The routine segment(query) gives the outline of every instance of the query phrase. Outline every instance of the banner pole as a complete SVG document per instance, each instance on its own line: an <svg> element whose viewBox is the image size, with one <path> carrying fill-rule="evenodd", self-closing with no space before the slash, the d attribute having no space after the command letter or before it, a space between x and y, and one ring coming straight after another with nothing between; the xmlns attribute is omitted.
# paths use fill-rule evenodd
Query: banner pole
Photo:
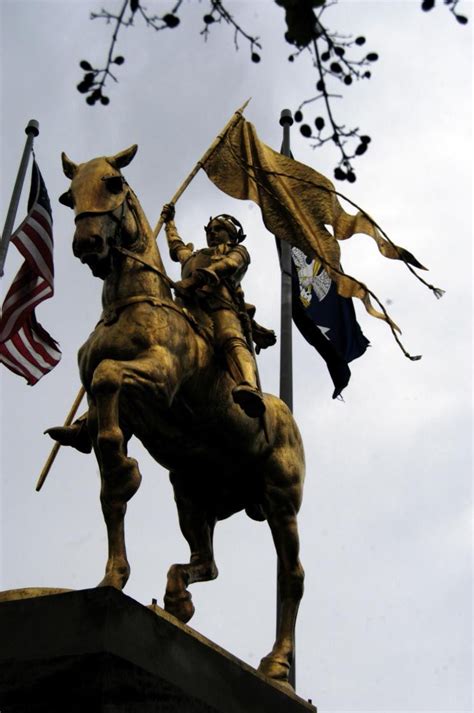
<svg viewBox="0 0 474 713"><path fill-rule="evenodd" d="M241 118L244 110L250 101L250 97L239 109L235 111L231 118L206 151L183 182L169 202L175 204L195 176L212 154L228 132ZM164 221L161 216L156 225L154 232L154 236L156 240Z"/></svg>
<svg viewBox="0 0 474 713"><path fill-rule="evenodd" d="M0 245L0 277L4 276L4 266L19 202L29 160L32 150L34 138L39 135L39 123L35 120L30 120L25 130L27 137L10 203L6 218Z"/></svg>
<svg viewBox="0 0 474 713"><path fill-rule="evenodd" d="M53 446L38 479L36 486L36 492L40 491L47 477L56 457L61 445L58 441ZM85 390L83 386L81 386L68 414L64 423L65 428L71 424L85 394Z"/></svg>

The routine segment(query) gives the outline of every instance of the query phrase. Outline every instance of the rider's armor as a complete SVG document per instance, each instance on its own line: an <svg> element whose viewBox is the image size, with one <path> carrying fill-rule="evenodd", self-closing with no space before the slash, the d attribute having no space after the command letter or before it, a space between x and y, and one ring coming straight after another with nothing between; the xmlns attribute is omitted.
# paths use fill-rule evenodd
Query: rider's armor
<svg viewBox="0 0 474 713"><path fill-rule="evenodd" d="M236 385L233 390L233 398L251 416L261 415L265 408L258 384L255 360L249 349L250 333L245 336L243 324L248 319L245 309L244 295L240 284L250 263L249 253L241 244L229 242L195 251L192 244L184 244L172 220L165 225L171 258L182 264L182 279L178 285L178 291L183 298L196 299L212 319L216 349L224 353L228 370ZM199 279L200 274L206 277L204 285Z"/></svg>

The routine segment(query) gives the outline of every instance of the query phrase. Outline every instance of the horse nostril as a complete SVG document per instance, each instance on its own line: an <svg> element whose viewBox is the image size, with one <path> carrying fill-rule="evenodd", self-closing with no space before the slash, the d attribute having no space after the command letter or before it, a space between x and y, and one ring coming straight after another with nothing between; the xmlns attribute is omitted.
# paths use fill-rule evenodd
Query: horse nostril
<svg viewBox="0 0 474 713"><path fill-rule="evenodd" d="M104 241L100 235L92 235L87 237L75 238L73 240L73 253L75 257L79 257L93 253L99 254L103 252L104 248Z"/></svg>
<svg viewBox="0 0 474 713"><path fill-rule="evenodd" d="M104 245L102 237L98 235L94 235L90 237L92 242L93 242L94 248L97 252L102 252Z"/></svg>

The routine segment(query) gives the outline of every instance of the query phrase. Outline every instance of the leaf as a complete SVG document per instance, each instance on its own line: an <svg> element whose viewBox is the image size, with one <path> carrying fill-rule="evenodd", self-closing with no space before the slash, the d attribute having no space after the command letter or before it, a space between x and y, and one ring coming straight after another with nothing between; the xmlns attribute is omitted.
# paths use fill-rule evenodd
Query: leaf
<svg viewBox="0 0 474 713"><path fill-rule="evenodd" d="M466 16L455 14L456 19L459 23L464 25L468 23L468 19Z"/></svg>
<svg viewBox="0 0 474 713"><path fill-rule="evenodd" d="M325 84L323 80L319 80L316 85L316 89L319 91L323 92L325 89Z"/></svg>
<svg viewBox="0 0 474 713"><path fill-rule="evenodd" d="M93 83L95 78L95 73L93 72L89 72L84 75L83 81L84 83L85 84L90 87Z"/></svg>
<svg viewBox="0 0 474 713"><path fill-rule="evenodd" d="M367 149L368 144L366 143L361 143L357 148L356 147L355 154L359 156L365 153Z"/></svg>
<svg viewBox="0 0 474 713"><path fill-rule="evenodd" d="M421 7L423 11L428 11L432 10L435 5L435 0L423 0Z"/></svg>
<svg viewBox="0 0 474 713"><path fill-rule="evenodd" d="M177 27L180 23L180 18L175 15L170 13L165 15L162 19L169 28L173 28Z"/></svg>
<svg viewBox="0 0 474 713"><path fill-rule="evenodd" d="M301 110L296 110L295 114L294 115L294 121L298 123L302 121L303 117Z"/></svg>
<svg viewBox="0 0 474 713"><path fill-rule="evenodd" d="M321 60L324 61L328 61L330 58L330 52L326 51L321 54Z"/></svg>
<svg viewBox="0 0 474 713"><path fill-rule="evenodd" d="M261 58L259 54L255 52L252 52L251 57L252 62L257 63L261 61Z"/></svg>
<svg viewBox="0 0 474 713"><path fill-rule="evenodd" d="M85 60L83 60L80 62L80 66L83 70L87 71L91 71L93 69L89 62Z"/></svg>
<svg viewBox="0 0 474 713"><path fill-rule="evenodd" d="M347 179L350 183L354 183L356 180L356 176L354 172L350 170L347 174Z"/></svg>
<svg viewBox="0 0 474 713"><path fill-rule="evenodd" d="M360 36L355 39L355 44L361 46L366 43L366 38L362 36Z"/></svg>
<svg viewBox="0 0 474 713"><path fill-rule="evenodd" d="M378 54L376 53L369 53L366 58L368 61L373 62L378 60L379 58Z"/></svg>
<svg viewBox="0 0 474 713"><path fill-rule="evenodd" d="M139 6L139 1L137 0L130 0L130 9L132 13L134 13L138 10Z"/></svg>
<svg viewBox="0 0 474 713"><path fill-rule="evenodd" d="M344 84L349 85L351 85L353 81L352 77L350 75L346 75L344 78Z"/></svg>
<svg viewBox="0 0 474 713"><path fill-rule="evenodd" d="M122 65L125 61L125 58L122 56L117 56L113 61L114 63L118 65Z"/></svg>
<svg viewBox="0 0 474 713"><path fill-rule="evenodd" d="M339 46L335 46L334 49L335 54L340 57L343 57L345 53L345 52L344 48Z"/></svg>
<svg viewBox="0 0 474 713"><path fill-rule="evenodd" d="M203 18L204 23L207 24L211 24L215 22L215 18L210 14L206 14Z"/></svg>
<svg viewBox="0 0 474 713"><path fill-rule="evenodd" d="M324 118L322 117L317 117L314 122L317 129L320 131L324 128L325 124Z"/></svg>
<svg viewBox="0 0 474 713"><path fill-rule="evenodd" d="M331 71L335 73L342 73L342 68L340 64L336 62L333 62L330 66Z"/></svg>
<svg viewBox="0 0 474 713"><path fill-rule="evenodd" d="M305 124L304 124L300 127L300 131L303 136L307 138L311 137L312 133L311 127L309 125Z"/></svg>
<svg viewBox="0 0 474 713"><path fill-rule="evenodd" d="M345 172L339 167L337 167L334 172L334 177L338 180L345 180L347 177Z"/></svg>

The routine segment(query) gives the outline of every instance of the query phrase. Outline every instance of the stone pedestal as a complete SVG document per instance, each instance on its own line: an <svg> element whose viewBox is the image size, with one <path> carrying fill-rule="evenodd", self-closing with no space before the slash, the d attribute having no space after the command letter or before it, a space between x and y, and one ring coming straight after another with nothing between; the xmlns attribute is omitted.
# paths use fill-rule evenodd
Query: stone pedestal
<svg viewBox="0 0 474 713"><path fill-rule="evenodd" d="M314 707L294 694L273 683L244 663L157 607L151 610L112 588L100 588L0 603L0 713L267 713L316 713Z"/></svg>

